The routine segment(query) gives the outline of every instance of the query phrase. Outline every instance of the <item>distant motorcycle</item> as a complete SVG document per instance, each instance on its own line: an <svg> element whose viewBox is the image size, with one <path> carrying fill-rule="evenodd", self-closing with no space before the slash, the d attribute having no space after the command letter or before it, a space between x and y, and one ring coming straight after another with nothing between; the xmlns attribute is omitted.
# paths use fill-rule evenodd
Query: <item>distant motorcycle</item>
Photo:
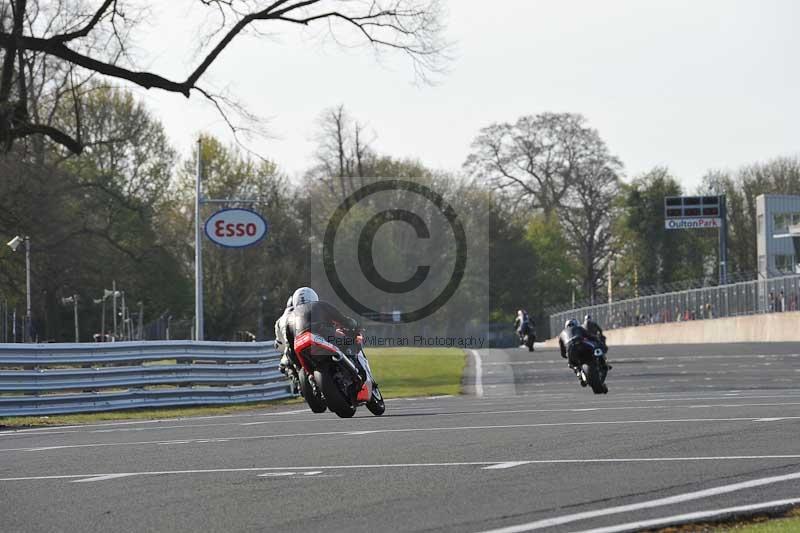
<svg viewBox="0 0 800 533"><path fill-rule="evenodd" d="M363 335L358 332L348 332L338 328L332 343L323 336L308 330L294 339L294 351L302 368L299 372L301 391L305 382L311 391L321 391L326 407L342 418L349 418L354 415L359 405L364 405L376 416L382 415L385 410L384 400L378 387L372 378L372 374L363 351ZM316 394L303 395L312 410L316 411L312 402L320 408ZM357 359L361 369L352 360Z"/></svg>
<svg viewBox="0 0 800 533"><path fill-rule="evenodd" d="M590 386L595 394L608 394L608 388L605 384L605 380L608 372L608 367L606 359L607 346L598 340L590 337L585 337L575 341L572 347L573 353L577 355L580 366L573 368L583 387Z"/></svg>

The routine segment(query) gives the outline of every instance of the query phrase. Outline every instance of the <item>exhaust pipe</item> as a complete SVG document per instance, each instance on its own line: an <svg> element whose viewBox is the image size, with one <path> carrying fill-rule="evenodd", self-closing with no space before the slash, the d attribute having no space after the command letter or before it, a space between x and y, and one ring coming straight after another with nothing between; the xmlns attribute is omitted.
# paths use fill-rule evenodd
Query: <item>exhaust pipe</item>
<svg viewBox="0 0 800 533"><path fill-rule="evenodd" d="M331 356L333 361L339 363L344 362L344 366L355 376L360 380L360 375L358 370L354 363L346 356L342 352L338 352Z"/></svg>

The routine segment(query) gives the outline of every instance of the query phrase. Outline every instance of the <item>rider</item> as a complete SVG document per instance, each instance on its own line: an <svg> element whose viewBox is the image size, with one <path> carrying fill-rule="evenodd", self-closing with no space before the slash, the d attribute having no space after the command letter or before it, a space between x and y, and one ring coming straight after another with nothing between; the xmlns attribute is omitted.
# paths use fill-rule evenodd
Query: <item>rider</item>
<svg viewBox="0 0 800 533"><path fill-rule="evenodd" d="M568 359L568 366L577 374L580 367L580 363L575 357L573 349L576 342L588 336L588 332L578 323L576 319L570 319L565 322L564 328L558 337L561 354L562 357Z"/></svg>
<svg viewBox="0 0 800 533"><path fill-rule="evenodd" d="M287 321L286 334L286 341L289 346L294 346L294 340L296 336L313 328L313 332L327 339L335 337L337 329L343 329L348 336L354 336L360 328L358 321L343 314L334 306L324 301L320 301L318 295L311 287L301 287L295 291L292 297L292 313ZM371 380L373 388L375 385L374 380L368 371L360 363L357 354L350 353L350 346L346 346L342 351L357 365L363 381Z"/></svg>
<svg viewBox="0 0 800 533"><path fill-rule="evenodd" d="M590 336L594 337L600 341L605 345L605 337L602 329L597 322L593 320L591 314L586 314L583 322L582 327L588 332Z"/></svg>
<svg viewBox="0 0 800 533"><path fill-rule="evenodd" d="M606 338L603 333L602 329L596 321L595 322L590 314L586 314L582 326L590 336L598 340L601 344L604 350L607 351L608 349L606 342ZM607 367L609 370L613 367L607 363Z"/></svg>
<svg viewBox="0 0 800 533"><path fill-rule="evenodd" d="M292 346L287 342L286 333L287 322L293 309L292 299L291 295L286 302L286 306L282 314L274 324L276 349L282 349L282 356L279 365L279 371L285 374L286 370L294 356Z"/></svg>
<svg viewBox="0 0 800 533"><path fill-rule="evenodd" d="M523 309L518 309L514 325L515 329L520 337L521 338L532 329L533 325L531 320L527 312Z"/></svg>

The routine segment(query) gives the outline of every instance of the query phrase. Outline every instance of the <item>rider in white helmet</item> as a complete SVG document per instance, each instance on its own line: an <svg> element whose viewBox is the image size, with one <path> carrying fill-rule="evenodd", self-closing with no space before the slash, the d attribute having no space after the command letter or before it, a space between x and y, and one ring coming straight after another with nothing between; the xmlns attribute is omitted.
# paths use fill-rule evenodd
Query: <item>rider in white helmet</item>
<svg viewBox="0 0 800 533"><path fill-rule="evenodd" d="M287 322L293 308L293 298L291 295L287 300L285 308L281 316L276 321L274 326L276 343L276 348L282 351L282 356L279 365L279 369L284 375L293 355L291 345L287 342L286 333L286 328Z"/></svg>
<svg viewBox="0 0 800 533"><path fill-rule="evenodd" d="M287 322L286 333L286 340L289 345L293 346L295 337L306 331L311 330L315 333L324 337L335 337L337 329L342 329L353 335L361 328L358 321L341 313L337 308L330 304L320 300L316 292L311 287L301 287L294 292L292 299L292 312ZM350 357L357 366L361 368L362 378L373 379L368 370L361 367L355 353L349 353L350 347L343 351Z"/></svg>

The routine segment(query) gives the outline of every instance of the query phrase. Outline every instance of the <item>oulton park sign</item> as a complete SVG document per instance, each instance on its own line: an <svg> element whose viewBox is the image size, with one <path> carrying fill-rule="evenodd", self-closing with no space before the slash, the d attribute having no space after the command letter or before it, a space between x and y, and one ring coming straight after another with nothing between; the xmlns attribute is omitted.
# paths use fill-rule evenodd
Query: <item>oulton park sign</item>
<svg viewBox="0 0 800 533"><path fill-rule="evenodd" d="M721 218L681 218L679 219L669 219L665 220L665 228L669 230L686 229L696 229L717 228L721 227Z"/></svg>
<svg viewBox="0 0 800 533"><path fill-rule="evenodd" d="M721 196L674 196L665 198L664 203L665 228L669 230L721 228L724 214L722 209Z"/></svg>

